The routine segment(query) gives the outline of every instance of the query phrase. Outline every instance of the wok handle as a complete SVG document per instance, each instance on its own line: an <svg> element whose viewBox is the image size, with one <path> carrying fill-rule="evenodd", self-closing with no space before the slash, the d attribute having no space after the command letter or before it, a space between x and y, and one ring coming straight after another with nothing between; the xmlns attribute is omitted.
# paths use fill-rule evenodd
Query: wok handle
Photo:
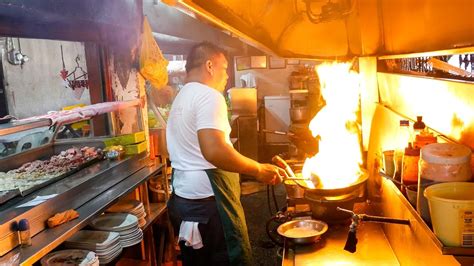
<svg viewBox="0 0 474 266"><path fill-rule="evenodd" d="M397 224L410 225L410 220L406 219L401 219L391 218L376 216L367 215L363 214L364 215L359 215L361 216L361 220L364 221L378 222L387 223Z"/></svg>

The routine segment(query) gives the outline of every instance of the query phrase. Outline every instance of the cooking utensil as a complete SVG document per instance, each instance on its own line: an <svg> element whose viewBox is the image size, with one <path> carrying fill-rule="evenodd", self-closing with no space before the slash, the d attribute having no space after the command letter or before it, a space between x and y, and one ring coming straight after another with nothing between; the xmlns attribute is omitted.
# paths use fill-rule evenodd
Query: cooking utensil
<svg viewBox="0 0 474 266"><path fill-rule="evenodd" d="M357 195L351 194L343 195L335 197L328 197L320 196L311 192L305 191L304 197L307 201L311 210L313 218L318 219L324 220L330 224L336 224L345 223L347 219L351 217L349 214L338 211L338 208L341 207L347 209L353 209L356 202L365 198Z"/></svg>
<svg viewBox="0 0 474 266"><path fill-rule="evenodd" d="M296 122L305 122L309 120L310 116L309 111L309 107L305 106L302 106L298 107L291 107L290 110L290 117L291 121Z"/></svg>
<svg viewBox="0 0 474 266"><path fill-rule="evenodd" d="M416 206L417 198L417 194L418 186L417 184L407 185L397 180L383 172L380 171L379 174L383 177L387 179L404 188L407 194L407 197L412 205Z"/></svg>
<svg viewBox="0 0 474 266"><path fill-rule="evenodd" d="M304 178L297 178L289 177L285 179L288 180L301 180L310 181L310 179Z"/></svg>
<svg viewBox="0 0 474 266"><path fill-rule="evenodd" d="M362 169L362 171L357 181L345 187L341 188L324 188L320 182L316 183L313 178L312 183L316 186L313 188L308 186L308 182L295 181L297 184L304 188L308 191L318 195L321 196L337 196L349 194L363 186L366 182L368 178L368 175L366 171Z"/></svg>
<svg viewBox="0 0 474 266"><path fill-rule="evenodd" d="M328 229L328 226L325 222L317 220L295 220L284 223L278 227L277 232L288 240L296 244L310 244L315 242L320 239L321 235L325 233Z"/></svg>
<svg viewBox="0 0 474 266"><path fill-rule="evenodd" d="M277 165L283 168L287 173L289 178L295 179L297 178L295 174L291 168L280 156L276 155L272 158L272 162Z"/></svg>

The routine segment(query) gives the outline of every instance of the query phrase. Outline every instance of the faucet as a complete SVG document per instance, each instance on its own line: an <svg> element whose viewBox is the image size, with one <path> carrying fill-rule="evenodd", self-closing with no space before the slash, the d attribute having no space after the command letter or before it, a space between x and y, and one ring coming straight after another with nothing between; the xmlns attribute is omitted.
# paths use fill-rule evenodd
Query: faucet
<svg viewBox="0 0 474 266"><path fill-rule="evenodd" d="M358 240L356 236L357 226L358 228L359 223L363 221L374 222L389 223L406 225L410 225L410 220L406 219L400 219L392 218L362 214L357 214L350 210L344 209L337 206L337 210L349 213L353 216L351 218L352 222L349 229L348 236L346 243L344 247L344 250L354 253L356 251L356 247Z"/></svg>

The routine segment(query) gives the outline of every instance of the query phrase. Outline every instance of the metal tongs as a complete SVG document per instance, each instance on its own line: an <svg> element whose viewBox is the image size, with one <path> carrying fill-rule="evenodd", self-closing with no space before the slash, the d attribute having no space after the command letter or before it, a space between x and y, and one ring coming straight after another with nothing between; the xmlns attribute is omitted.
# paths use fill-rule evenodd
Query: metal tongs
<svg viewBox="0 0 474 266"><path fill-rule="evenodd" d="M315 189L316 185L313 181L312 179L308 178L301 177L297 177L291 168L280 156L277 155L272 158L272 162L278 166L284 169L287 174L287 176L284 181L284 182L288 180L291 181L295 181L296 184L301 187L305 189ZM296 181L305 181L301 183Z"/></svg>
<svg viewBox="0 0 474 266"><path fill-rule="evenodd" d="M351 214L352 223L351 223L346 243L344 247L344 250L354 253L356 251L356 247L358 240L356 234L357 227L361 221L376 222L387 223L407 225L410 225L410 220L404 219L400 219L392 218L362 214L357 214L350 210L344 209L337 206L337 210L345 212Z"/></svg>
<svg viewBox="0 0 474 266"><path fill-rule="evenodd" d="M310 179L306 178L298 178L295 174L291 168L280 156L276 155L272 158L272 162L285 170L286 174L285 180L298 180L311 181Z"/></svg>

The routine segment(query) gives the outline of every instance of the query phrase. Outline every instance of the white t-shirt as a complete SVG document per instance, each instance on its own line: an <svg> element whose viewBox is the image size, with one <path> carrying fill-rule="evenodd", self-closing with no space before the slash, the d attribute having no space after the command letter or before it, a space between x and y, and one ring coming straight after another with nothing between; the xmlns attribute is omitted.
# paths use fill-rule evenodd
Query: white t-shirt
<svg viewBox="0 0 474 266"><path fill-rule="evenodd" d="M203 170L216 168L203 157L199 144L197 133L199 129L216 129L224 132L227 144L232 145L229 136L231 129L227 115L227 107L223 95L213 88L197 82L189 82L180 91L173 102L168 119L166 136L168 152L170 156L171 164L175 172L173 180L173 190L178 196L190 199L196 199L208 197L214 195L210 182L207 175Z"/></svg>

